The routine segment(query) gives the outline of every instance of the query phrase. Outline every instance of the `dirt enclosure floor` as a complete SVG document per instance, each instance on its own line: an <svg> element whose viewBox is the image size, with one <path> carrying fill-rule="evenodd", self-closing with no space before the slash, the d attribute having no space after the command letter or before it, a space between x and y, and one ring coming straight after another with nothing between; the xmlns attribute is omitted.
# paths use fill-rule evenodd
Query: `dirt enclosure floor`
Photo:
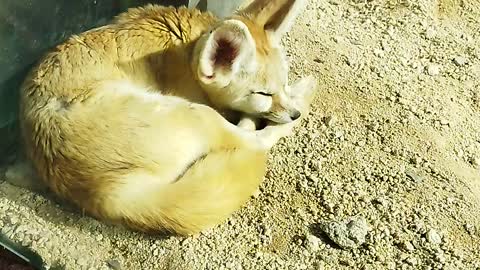
<svg viewBox="0 0 480 270"><path fill-rule="evenodd" d="M282 140L271 152L269 170L258 194L224 223L198 236L189 238L160 238L131 232L122 228L104 224L58 204L48 198L10 184L13 180L0 174L0 228L2 233L38 252L53 269L366 269L442 269L457 270L480 269L480 0L310 0L307 8L284 41L291 64L291 79L310 74L317 76L320 87L310 115L291 137Z"/></svg>

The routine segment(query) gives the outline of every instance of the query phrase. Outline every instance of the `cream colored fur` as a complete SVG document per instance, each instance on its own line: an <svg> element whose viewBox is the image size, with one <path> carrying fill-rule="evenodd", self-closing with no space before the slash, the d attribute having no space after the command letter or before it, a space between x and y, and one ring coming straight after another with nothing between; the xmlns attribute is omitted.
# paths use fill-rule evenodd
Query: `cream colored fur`
<svg viewBox="0 0 480 270"><path fill-rule="evenodd" d="M219 223L244 203L259 185L265 172L267 152L281 137L288 135L308 111L316 83L313 78L305 78L289 87L287 83L287 67L279 44L269 36L279 30L262 23L267 16L272 21L294 20L295 1L258 1L224 21L219 21L210 14L184 8L177 9L150 5L143 8L132 9L116 18L112 24L74 36L44 56L26 78L21 91L20 123L26 151L39 175L58 196L74 203L86 212L100 219L124 224L142 231L157 231L166 230L180 234L192 234ZM272 123L262 130L250 130L236 126L228 121L235 111L239 111L251 118L263 117L282 124ZM252 129L256 126L244 120L241 125ZM263 10L261 16L255 13L257 7Z"/></svg>

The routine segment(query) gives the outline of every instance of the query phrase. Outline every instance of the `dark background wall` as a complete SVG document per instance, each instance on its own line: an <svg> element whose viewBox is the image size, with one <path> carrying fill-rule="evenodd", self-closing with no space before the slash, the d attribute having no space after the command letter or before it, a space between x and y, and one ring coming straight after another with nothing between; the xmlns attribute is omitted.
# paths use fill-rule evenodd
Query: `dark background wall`
<svg viewBox="0 0 480 270"><path fill-rule="evenodd" d="M130 7L143 5L147 3L156 3L164 5L188 5L188 0L90 0L2 0L0 6L0 164L16 147L17 132L16 127L17 108L18 104L17 99L18 88L25 74L31 66L46 50L59 43L74 33L79 33L91 28L105 24L115 15Z"/></svg>

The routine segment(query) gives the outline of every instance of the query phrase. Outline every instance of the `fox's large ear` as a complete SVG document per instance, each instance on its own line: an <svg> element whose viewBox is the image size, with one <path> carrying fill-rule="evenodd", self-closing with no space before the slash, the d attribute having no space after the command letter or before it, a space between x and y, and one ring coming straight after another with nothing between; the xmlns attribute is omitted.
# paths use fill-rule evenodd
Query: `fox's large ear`
<svg viewBox="0 0 480 270"><path fill-rule="evenodd" d="M229 84L233 76L237 73L240 68L248 68L254 61L244 61L248 59L252 60L255 52L255 43L246 25L238 20L226 20L206 36L199 46L198 66L197 67L198 77L204 84L211 84L215 83L217 87L223 87Z"/></svg>
<svg viewBox="0 0 480 270"><path fill-rule="evenodd" d="M273 33L276 37L281 38L284 34L290 30L296 18L303 10L306 5L306 0L255 0L238 12L241 15L246 16L255 21L256 25L263 26L265 30Z"/></svg>

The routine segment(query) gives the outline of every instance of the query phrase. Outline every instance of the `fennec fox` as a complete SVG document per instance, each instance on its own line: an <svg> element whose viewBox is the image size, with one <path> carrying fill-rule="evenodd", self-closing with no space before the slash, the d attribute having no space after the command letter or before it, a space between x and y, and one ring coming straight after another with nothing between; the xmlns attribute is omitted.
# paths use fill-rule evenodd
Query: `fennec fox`
<svg viewBox="0 0 480 270"><path fill-rule="evenodd" d="M210 14L184 8L153 6L132 9L118 16L112 24L72 37L45 56L26 78L21 90L20 122L26 151L39 175L58 196L74 203L89 214L103 220L123 224L145 232L168 231L184 235L193 234L219 223L244 203L259 185L265 173L267 152L282 136L286 136L308 110L316 82L311 78L305 78L290 87L287 83L287 66L280 45L280 38L287 31L304 4L304 1L284 0L257 0L228 18L220 21ZM234 110L272 123L262 130L247 130L231 124L226 118Z"/></svg>

